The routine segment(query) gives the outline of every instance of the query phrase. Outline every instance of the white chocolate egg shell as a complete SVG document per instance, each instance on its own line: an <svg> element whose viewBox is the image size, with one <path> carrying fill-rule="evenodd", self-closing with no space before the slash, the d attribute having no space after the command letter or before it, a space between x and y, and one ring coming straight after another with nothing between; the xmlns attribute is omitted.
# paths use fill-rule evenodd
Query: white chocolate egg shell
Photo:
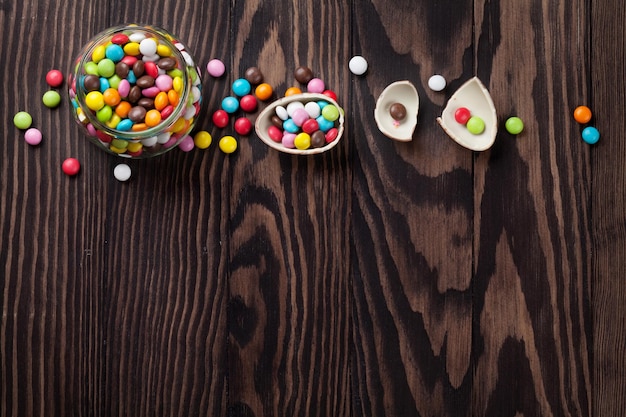
<svg viewBox="0 0 626 417"><path fill-rule="evenodd" d="M323 94L315 93L302 93L281 98L273 102L264 109L257 118L255 124L255 129L258 136L267 146L282 152L299 155L307 155L323 153L335 147L343 136L344 128L344 111L335 100ZM339 117L334 126L339 130L336 139L322 147L302 150L295 148L288 148L279 143L272 140L267 133L268 129L272 124L271 119L275 113L276 107L280 106L287 107L288 104L295 101L299 101L305 104L312 101L316 101L324 100L337 107L339 111Z"/></svg>
<svg viewBox="0 0 626 417"><path fill-rule="evenodd" d="M477 77L474 77L465 83L452 95L443 111L441 116L436 119L445 132L456 142L462 146L474 151L482 151L491 147L495 141L497 130L497 117L495 108L489 92ZM477 135L470 132L465 125L459 124L454 117L456 110L461 107L469 109L471 115L480 117L485 123L485 128L483 132Z"/></svg>
<svg viewBox="0 0 626 417"><path fill-rule="evenodd" d="M417 91L412 83L406 80L392 83L385 88L378 98L374 112L375 120L380 131L388 137L398 141L411 141L415 129L417 124L417 116L419 108L419 97ZM406 117L401 121L394 120L390 113L390 108L395 103L401 103L406 109Z"/></svg>

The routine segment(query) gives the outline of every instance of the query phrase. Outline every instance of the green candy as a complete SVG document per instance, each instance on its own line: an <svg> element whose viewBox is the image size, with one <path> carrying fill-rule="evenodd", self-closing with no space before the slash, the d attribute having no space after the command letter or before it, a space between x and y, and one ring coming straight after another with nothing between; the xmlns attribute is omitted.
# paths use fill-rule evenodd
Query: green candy
<svg viewBox="0 0 626 417"><path fill-rule="evenodd" d="M322 116L327 120L332 122L338 119L339 117L339 112L336 106L329 104L324 107L321 112Z"/></svg>
<svg viewBox="0 0 626 417"><path fill-rule="evenodd" d="M485 129L485 124L483 119L477 116L471 116L466 125L467 128L470 133L477 135L482 134Z"/></svg>
<svg viewBox="0 0 626 417"><path fill-rule="evenodd" d="M111 60L107 58L106 58L98 62L97 66L99 75L106 78L112 77L115 73L115 63Z"/></svg>
<svg viewBox="0 0 626 417"><path fill-rule="evenodd" d="M505 126L506 129L510 134L515 135L521 133L524 127L524 123L523 122L520 118L516 117L511 117L506 121Z"/></svg>
<svg viewBox="0 0 626 417"><path fill-rule="evenodd" d="M53 108L57 107L60 103L61 102L61 98L60 94L56 91L52 90L45 92L42 98L42 101L45 106L49 108Z"/></svg>
<svg viewBox="0 0 626 417"><path fill-rule="evenodd" d="M13 120L14 124L18 129L25 130L29 128L31 126L32 122L32 116L28 113L24 111L19 111L21 112L16 113Z"/></svg>
<svg viewBox="0 0 626 417"><path fill-rule="evenodd" d="M85 73L89 75L94 75L99 76L98 69L98 67L96 63L92 61L88 61L90 62L85 63L84 68Z"/></svg>

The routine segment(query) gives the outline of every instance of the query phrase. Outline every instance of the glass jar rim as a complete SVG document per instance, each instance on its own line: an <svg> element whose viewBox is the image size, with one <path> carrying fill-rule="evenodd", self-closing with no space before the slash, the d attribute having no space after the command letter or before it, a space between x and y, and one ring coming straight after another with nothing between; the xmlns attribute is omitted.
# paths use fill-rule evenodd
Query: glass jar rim
<svg viewBox="0 0 626 417"><path fill-rule="evenodd" d="M75 87L75 95L78 106L82 108L85 115L96 129L115 138L130 141L140 140L155 136L166 131L173 125L187 108L186 104L189 98L191 81L188 72L188 65L180 50L173 41L173 36L167 30L151 25L128 24L110 27L93 36L84 46L76 60L73 72ZM94 50L101 45L103 39L126 31L145 31L159 37L159 42L164 41L176 57L178 64L178 69L183 72L181 95L177 105L168 117L155 126L139 131L130 131L114 129L101 122L87 106L85 101L86 91L80 87L80 79L88 75L84 70L86 62L90 62Z"/></svg>

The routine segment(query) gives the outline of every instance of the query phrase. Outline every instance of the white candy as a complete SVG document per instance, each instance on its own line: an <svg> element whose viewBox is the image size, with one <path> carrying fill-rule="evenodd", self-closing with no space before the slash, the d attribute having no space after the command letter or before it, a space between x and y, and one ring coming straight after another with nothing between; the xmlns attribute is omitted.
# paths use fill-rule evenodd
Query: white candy
<svg viewBox="0 0 626 417"><path fill-rule="evenodd" d="M276 114L279 118L283 120L287 120L289 117L289 115L285 107L281 106L277 106L275 110Z"/></svg>
<svg viewBox="0 0 626 417"><path fill-rule="evenodd" d="M131 176L131 168L126 164L118 164L114 169L114 177L119 181L123 182L128 180Z"/></svg>
<svg viewBox="0 0 626 417"><path fill-rule="evenodd" d="M139 43L146 38L145 34L142 32L135 32L129 35L129 40L133 42Z"/></svg>
<svg viewBox="0 0 626 417"><path fill-rule="evenodd" d="M156 41L152 38L147 38L143 40L142 40L139 45L139 50L142 55L147 56L151 56L156 54L157 50L157 45Z"/></svg>
<svg viewBox="0 0 626 417"><path fill-rule="evenodd" d="M154 136L144 139L142 139L141 142L145 147L151 147L157 144L158 139L156 136Z"/></svg>
<svg viewBox="0 0 626 417"><path fill-rule="evenodd" d="M321 109L319 105L315 102L310 101L312 102L307 102L304 107L308 114L311 118L315 118L319 117L321 113Z"/></svg>
<svg viewBox="0 0 626 417"><path fill-rule="evenodd" d="M299 108L304 109L304 104L301 102L297 101L293 101L288 104L286 108L287 112L290 117L293 117L293 112L297 109Z"/></svg>
<svg viewBox="0 0 626 417"><path fill-rule="evenodd" d="M367 70L368 68L368 64L364 57L360 56L355 56L350 59L349 64L349 68L352 73L356 75L360 75L364 74Z"/></svg>
<svg viewBox="0 0 626 417"><path fill-rule="evenodd" d="M442 91L446 86L446 81L444 77L440 75L434 75L429 78L428 83L429 88L434 91Z"/></svg>

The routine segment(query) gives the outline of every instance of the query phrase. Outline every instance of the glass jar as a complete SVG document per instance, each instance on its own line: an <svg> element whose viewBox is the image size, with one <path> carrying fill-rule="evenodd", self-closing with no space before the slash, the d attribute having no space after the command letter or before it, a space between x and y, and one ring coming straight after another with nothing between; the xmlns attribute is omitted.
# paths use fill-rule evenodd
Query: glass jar
<svg viewBox="0 0 626 417"><path fill-rule="evenodd" d="M200 71L186 47L171 34L159 27L131 25L109 28L92 38L82 50L74 62L68 78L69 95L75 119L83 128L91 141L108 152L130 158L143 158L159 155L177 146L193 128L200 111L202 94Z"/></svg>

